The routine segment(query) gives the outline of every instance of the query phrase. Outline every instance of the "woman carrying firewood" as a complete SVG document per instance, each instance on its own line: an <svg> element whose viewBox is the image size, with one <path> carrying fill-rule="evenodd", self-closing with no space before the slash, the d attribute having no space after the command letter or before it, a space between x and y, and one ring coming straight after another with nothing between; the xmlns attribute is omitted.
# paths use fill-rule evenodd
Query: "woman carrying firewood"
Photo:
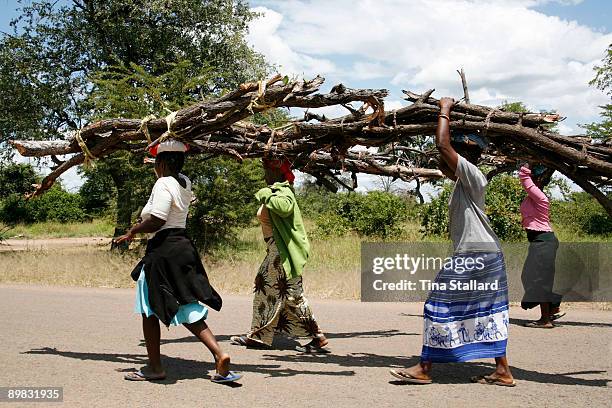
<svg viewBox="0 0 612 408"><path fill-rule="evenodd" d="M482 151L488 145L479 134L452 133L452 141L449 123L451 111L454 101L450 98L442 98L436 133L436 144L440 154L440 168L445 175L456 182L449 204L449 228L454 250L451 261L446 263L435 279L437 289L431 291L424 305L424 326L423 345L419 364L405 369L391 370L391 374L404 382L420 384L432 384L432 364L436 362L460 362L477 359L495 358L496 370L490 375L470 378L472 382L504 386L515 386L506 356L508 333L508 297L506 273L504 259L499 242L484 212L484 202L487 180L476 165ZM474 281L483 289L463 289L466 285L452 285L453 282L470 283Z"/></svg>
<svg viewBox="0 0 612 408"><path fill-rule="evenodd" d="M267 254L255 278L252 322L250 331L244 336L232 336L231 340L235 344L252 348L271 348L275 332L295 337L308 337L312 339L308 344L296 347L297 351L308 353L325 353L328 341L322 332L304 295L302 272L309 256L310 247L299 207L292 186L295 177L291 171L289 161L263 159L266 181L268 186L258 191L255 196L260 205L257 215L262 228L263 237L267 247Z"/></svg>
<svg viewBox="0 0 612 408"><path fill-rule="evenodd" d="M530 309L540 305L541 316L539 320L527 323L525 326L533 328L554 328L553 322L566 314L560 311L560 305L562 296L553 292L556 255L559 243L551 227L549 219L549 200L542 190L550 181L553 172L542 165L530 166L526 164L519 169L519 178L522 185L527 194L520 207L522 219L522 224L526 231L529 244L528 255L525 261L521 278L525 292L521 305L523 309Z"/></svg>
<svg viewBox="0 0 612 408"><path fill-rule="evenodd" d="M164 380L166 376L160 357L160 320L167 326L183 325L199 339L214 354L216 373L210 378L214 382L233 382L242 376L229 370L230 356L223 352L205 321L208 313L207 305L218 311L222 305L222 299L209 283L206 273L197 251L185 232L187 215L192 196L190 179L180 173L184 163L187 146L179 141L169 140L156 145L149 151L155 158L155 172L158 177L148 201L141 214L142 221L133 226L127 233L117 239L115 243L130 242L137 233L148 233L149 237L145 255L132 272L132 277L137 283L135 311L142 315L142 323L149 362L147 366L125 376L125 380L136 381Z"/></svg>

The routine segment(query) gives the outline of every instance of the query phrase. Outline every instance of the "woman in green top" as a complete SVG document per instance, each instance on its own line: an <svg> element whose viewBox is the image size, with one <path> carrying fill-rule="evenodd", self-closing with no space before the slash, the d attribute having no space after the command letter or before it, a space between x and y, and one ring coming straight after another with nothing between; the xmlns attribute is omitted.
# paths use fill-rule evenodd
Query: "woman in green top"
<svg viewBox="0 0 612 408"><path fill-rule="evenodd" d="M304 295L302 273L310 252L310 247L297 201L292 187L294 176L287 161L271 160L264 159L265 178L268 186L257 192L255 196L261 205L258 211L257 216L261 224L264 241L267 245L267 254L257 273L254 286L253 317L250 331L245 336L231 336L233 344L258 348L271 348L274 334L279 333L294 337L309 337L313 339L306 345L297 347L298 352L325 352L324 348L328 342L321 330Z"/></svg>

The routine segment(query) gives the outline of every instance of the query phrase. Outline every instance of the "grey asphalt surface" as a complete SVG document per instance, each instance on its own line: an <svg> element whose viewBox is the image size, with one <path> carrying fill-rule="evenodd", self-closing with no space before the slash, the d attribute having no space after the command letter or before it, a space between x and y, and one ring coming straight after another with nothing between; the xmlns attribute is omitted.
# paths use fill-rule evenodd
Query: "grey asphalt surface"
<svg viewBox="0 0 612 408"><path fill-rule="evenodd" d="M419 360L422 330L421 303L362 303L354 301L321 301L310 299L317 317L330 340L330 354L318 356L297 354L293 349L297 343L289 339L280 340L275 351L248 350L228 344L231 335L244 333L250 327L251 299L243 296L224 296L224 309L219 313L210 311L208 323L226 350L232 355L233 369L243 372L244 377L236 387L210 383L208 375L213 369L212 359L207 350L183 327L162 328L162 347L168 378L157 383L123 381L123 372L145 365L146 355L139 317L132 313L133 291L124 289L96 289L0 285L0 386L64 386L64 403L51 406L87 407L213 407L377 407L406 406L439 407L612 406L612 311L572 309L554 330L530 329L521 326L525 319L534 318L534 313L512 308L508 356L518 387L509 388L469 383L469 376L489 373L493 367L491 361L436 365L433 385L399 385L388 373L388 368L408 366ZM46 404L19 404L39 407Z"/></svg>

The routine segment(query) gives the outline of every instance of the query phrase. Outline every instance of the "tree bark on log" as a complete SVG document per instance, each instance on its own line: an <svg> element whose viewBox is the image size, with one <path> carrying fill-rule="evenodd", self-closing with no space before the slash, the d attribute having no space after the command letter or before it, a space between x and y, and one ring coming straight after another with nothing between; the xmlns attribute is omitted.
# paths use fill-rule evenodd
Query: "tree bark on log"
<svg viewBox="0 0 612 408"><path fill-rule="evenodd" d="M39 157L76 154L55 168L44 180L34 194L43 193L65 171L89 159L103 158L119 150L142 152L149 143L172 137L193 145L192 152L231 156L238 160L266 156L290 158L296 168L315 175L341 170L395 177L404 180L439 178L441 174L432 161L433 152L426 153L413 147L413 140L434 135L437 124L438 100L432 97L433 89L421 94L404 91L409 105L396 110L384 111L384 99L388 93L385 89L353 89L337 84L328 94L317 93L324 81L323 77L302 81L286 81L277 76L266 82L247 83L219 98L200 102L180 110L170 117L147 121L121 118L103 120L86 126L71 139L52 141L12 141L13 146L24 156ZM564 174L597 199L612 217L612 202L597 186L610 185L612 178L612 146L594 143L589 138L562 136L546 129L545 125L561 120L559 115L505 112L495 108L461 102L454 106L450 116L452 129L457 131L478 132L490 141L485 161L498 169L492 173L505 171L522 160L543 162ZM245 120L255 113L275 108L318 108L328 106L344 106L350 113L335 119L307 112L304 119L298 119L276 129L263 125L256 125ZM379 152L357 151L356 146L379 147ZM76 136L80 136L87 149L83 150ZM356 102L363 104L359 109L349 105Z"/></svg>

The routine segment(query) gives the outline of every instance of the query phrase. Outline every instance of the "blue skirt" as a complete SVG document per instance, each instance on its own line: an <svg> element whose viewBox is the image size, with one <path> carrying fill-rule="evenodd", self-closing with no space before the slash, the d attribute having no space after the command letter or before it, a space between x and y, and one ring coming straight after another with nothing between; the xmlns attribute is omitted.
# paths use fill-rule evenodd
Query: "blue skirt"
<svg viewBox="0 0 612 408"><path fill-rule="evenodd" d="M424 306L424 323L423 346L421 356L421 361L438 362L458 362L476 359L492 358L505 356L508 337L509 313L507 279L503 254L499 252L491 253L470 253L453 255L451 263L447 263L436 277L432 289ZM474 259L478 267L466 268L468 264L474 265Z"/></svg>
<svg viewBox="0 0 612 408"><path fill-rule="evenodd" d="M176 326L188 323L194 323L206 318L208 313L208 308L198 302L194 302L185 305L181 305L172 320L170 324ZM148 297L148 288L143 267L136 285L136 296L134 312L139 314L143 314L148 317L155 316L154 312L151 310Z"/></svg>

